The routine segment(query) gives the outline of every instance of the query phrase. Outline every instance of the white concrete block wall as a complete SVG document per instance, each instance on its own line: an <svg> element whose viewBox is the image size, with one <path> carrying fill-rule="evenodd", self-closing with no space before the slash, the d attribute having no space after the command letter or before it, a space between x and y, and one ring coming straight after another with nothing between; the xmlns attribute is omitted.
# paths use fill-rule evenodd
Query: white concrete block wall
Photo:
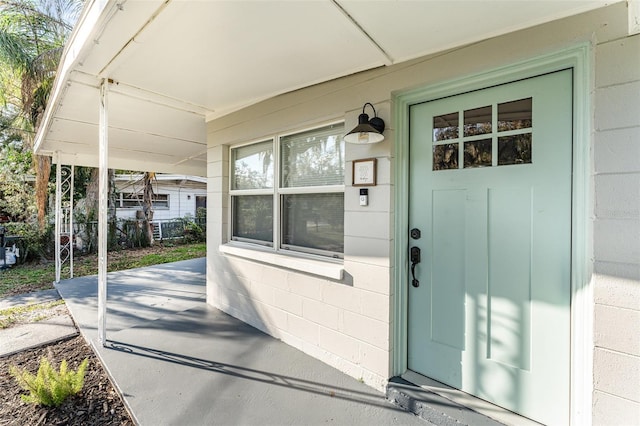
<svg viewBox="0 0 640 426"><path fill-rule="evenodd" d="M638 399L633 388L615 381L636 377L640 358L633 349L637 342L637 323L640 295L639 209L636 203L640 169L640 115L637 110L640 93L640 48L638 36L626 38L626 6L622 2L603 10L490 39L466 48L377 69L279 96L208 123L208 302L303 351L381 389L391 374L393 314L394 230L394 136L392 102L394 92L436 84L465 76L471 76L587 42L600 40L595 49L593 139L589 141L593 158L593 221L595 324L593 424L640 423ZM228 242L229 222L228 188L229 146L317 125L337 119L345 119L345 129L353 128L364 103L372 101L388 125L385 142L371 146L347 145L346 159L344 280L338 281L230 254L220 253L219 246ZM350 187L352 160L372 157L378 160L378 185L369 189L369 207L358 205L358 188ZM622 329L636 335L623 338Z"/></svg>
<svg viewBox="0 0 640 426"><path fill-rule="evenodd" d="M597 425L640 424L640 35L598 44L596 50L594 120L595 133L594 140L594 285L594 378L593 423Z"/></svg>

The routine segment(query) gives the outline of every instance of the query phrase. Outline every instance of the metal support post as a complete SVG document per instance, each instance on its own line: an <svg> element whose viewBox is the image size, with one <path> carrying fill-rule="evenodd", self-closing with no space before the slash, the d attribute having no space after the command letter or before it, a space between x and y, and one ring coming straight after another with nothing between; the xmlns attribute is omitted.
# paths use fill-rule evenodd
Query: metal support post
<svg viewBox="0 0 640 426"><path fill-rule="evenodd" d="M61 232L62 210L62 189L61 166L58 153L56 152L54 156L54 161L56 165L56 181L55 204L55 228L54 232L55 236L55 283L59 283L61 278L62 259L61 258Z"/></svg>
<svg viewBox="0 0 640 426"><path fill-rule="evenodd" d="M108 87L108 79L103 79L100 88L99 117L99 202L98 225L98 334L100 343L105 347L107 340L106 336L107 290L107 249L108 227L107 219L108 203Z"/></svg>
<svg viewBox="0 0 640 426"><path fill-rule="evenodd" d="M74 278L74 223L73 219L74 207L74 192L75 166L72 165L71 168L70 182L69 193L69 216L68 220L69 228L69 249L70 271L70 278Z"/></svg>

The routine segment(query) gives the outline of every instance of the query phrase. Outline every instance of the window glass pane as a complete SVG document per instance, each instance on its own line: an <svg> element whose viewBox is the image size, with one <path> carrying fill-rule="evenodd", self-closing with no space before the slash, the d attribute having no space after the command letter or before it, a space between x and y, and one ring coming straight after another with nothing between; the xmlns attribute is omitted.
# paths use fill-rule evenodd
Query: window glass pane
<svg viewBox="0 0 640 426"><path fill-rule="evenodd" d="M273 196L269 195L236 196L232 197L233 202L232 209L233 214L232 223L232 233L234 240L239 238L269 242L273 242Z"/></svg>
<svg viewBox="0 0 640 426"><path fill-rule="evenodd" d="M492 107L489 106L482 107L464 111L464 136L470 136L491 133L492 131Z"/></svg>
<svg viewBox="0 0 640 426"><path fill-rule="evenodd" d="M484 167L492 165L492 139L484 139L481 140L464 143L464 168L477 167Z"/></svg>
<svg viewBox="0 0 640 426"><path fill-rule="evenodd" d="M122 208L142 208L143 204L143 194L139 193L122 193ZM168 194L152 194L152 208L169 208L169 198Z"/></svg>
<svg viewBox="0 0 640 426"><path fill-rule="evenodd" d="M332 193L328 194L301 194L283 195L282 244L337 253L343 253L344 247L343 229L344 219L344 193Z"/></svg>
<svg viewBox="0 0 640 426"><path fill-rule="evenodd" d="M439 141L443 140L454 139L458 137L459 131L458 132L459 120L458 113L456 112L433 117L433 141Z"/></svg>
<svg viewBox="0 0 640 426"><path fill-rule="evenodd" d="M232 167L231 176L231 190L273 188L274 173L273 158L273 141L263 142L231 149L231 156Z"/></svg>
<svg viewBox="0 0 640 426"><path fill-rule="evenodd" d="M344 124L336 124L319 129L287 136L281 138L281 186L286 188L311 186L344 185L344 152L345 148L343 138Z"/></svg>
<svg viewBox="0 0 640 426"><path fill-rule="evenodd" d="M458 169L458 144L444 144L442 145L437 145L433 146L433 170Z"/></svg>
<svg viewBox="0 0 640 426"><path fill-rule="evenodd" d="M498 137L498 165L523 164L532 162L532 134L530 133L503 137Z"/></svg>
<svg viewBox="0 0 640 426"><path fill-rule="evenodd" d="M153 196L153 202L152 200L153 207L158 208L169 208L169 198L168 194L158 194Z"/></svg>
<svg viewBox="0 0 640 426"><path fill-rule="evenodd" d="M498 131L503 131L527 128L532 128L532 97L520 100L504 103L498 105Z"/></svg>

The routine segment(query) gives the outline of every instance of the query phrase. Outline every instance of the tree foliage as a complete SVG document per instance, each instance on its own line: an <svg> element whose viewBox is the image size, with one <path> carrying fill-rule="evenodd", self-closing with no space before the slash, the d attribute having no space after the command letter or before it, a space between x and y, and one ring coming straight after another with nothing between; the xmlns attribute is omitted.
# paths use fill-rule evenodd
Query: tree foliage
<svg viewBox="0 0 640 426"><path fill-rule="evenodd" d="M0 135L0 141L3 146L8 146L7 140L18 137L22 142L22 151L29 151L33 148L34 136L41 121L54 80L65 42L82 7L82 0L0 0L0 114L7 127ZM31 158L35 175L35 194L40 226L44 227L51 168L51 158L47 156L33 155Z"/></svg>

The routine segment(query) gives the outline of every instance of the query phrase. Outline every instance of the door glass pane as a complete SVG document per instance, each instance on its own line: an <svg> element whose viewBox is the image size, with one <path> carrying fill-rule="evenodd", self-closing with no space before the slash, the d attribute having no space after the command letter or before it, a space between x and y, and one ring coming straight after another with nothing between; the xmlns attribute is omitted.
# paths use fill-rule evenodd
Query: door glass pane
<svg viewBox="0 0 640 426"><path fill-rule="evenodd" d="M459 124L459 114L456 112L433 117L433 141L438 141L458 138L459 132L458 128Z"/></svg>
<svg viewBox="0 0 640 426"><path fill-rule="evenodd" d="M520 100L504 103L498 105L498 131L503 131L528 128L532 128L532 97Z"/></svg>
<svg viewBox="0 0 640 426"><path fill-rule="evenodd" d="M505 165L531 163L532 161L532 134L530 133L503 137L498 137L498 165Z"/></svg>
<svg viewBox="0 0 640 426"><path fill-rule="evenodd" d="M464 143L464 168L477 167L484 167L492 165L492 139L482 139L484 140L473 141Z"/></svg>
<svg viewBox="0 0 640 426"><path fill-rule="evenodd" d="M231 190L273 188L274 173L273 166L273 142L271 140L263 142L232 149L231 154L232 169L231 174Z"/></svg>
<svg viewBox="0 0 640 426"><path fill-rule="evenodd" d="M271 242L273 241L273 196L269 195L252 195L248 196L236 196L232 197L232 234L234 239L244 239Z"/></svg>
<svg viewBox="0 0 640 426"><path fill-rule="evenodd" d="M344 185L345 144L343 139L344 125L340 123L322 128L287 136L281 138L281 151L282 169L281 186L285 188L311 186Z"/></svg>
<svg viewBox="0 0 640 426"><path fill-rule="evenodd" d="M489 106L482 107L464 111L464 136L471 136L490 133L492 132L492 107Z"/></svg>
<svg viewBox="0 0 640 426"><path fill-rule="evenodd" d="M449 144L437 145L433 146L433 171L439 170L454 169L458 169L458 143L454 144Z"/></svg>
<svg viewBox="0 0 640 426"><path fill-rule="evenodd" d="M282 195L283 204L282 221L283 225L282 236L282 244L316 250L338 253L343 253L344 249L343 225L344 221L344 193L326 193L324 194L300 194Z"/></svg>

